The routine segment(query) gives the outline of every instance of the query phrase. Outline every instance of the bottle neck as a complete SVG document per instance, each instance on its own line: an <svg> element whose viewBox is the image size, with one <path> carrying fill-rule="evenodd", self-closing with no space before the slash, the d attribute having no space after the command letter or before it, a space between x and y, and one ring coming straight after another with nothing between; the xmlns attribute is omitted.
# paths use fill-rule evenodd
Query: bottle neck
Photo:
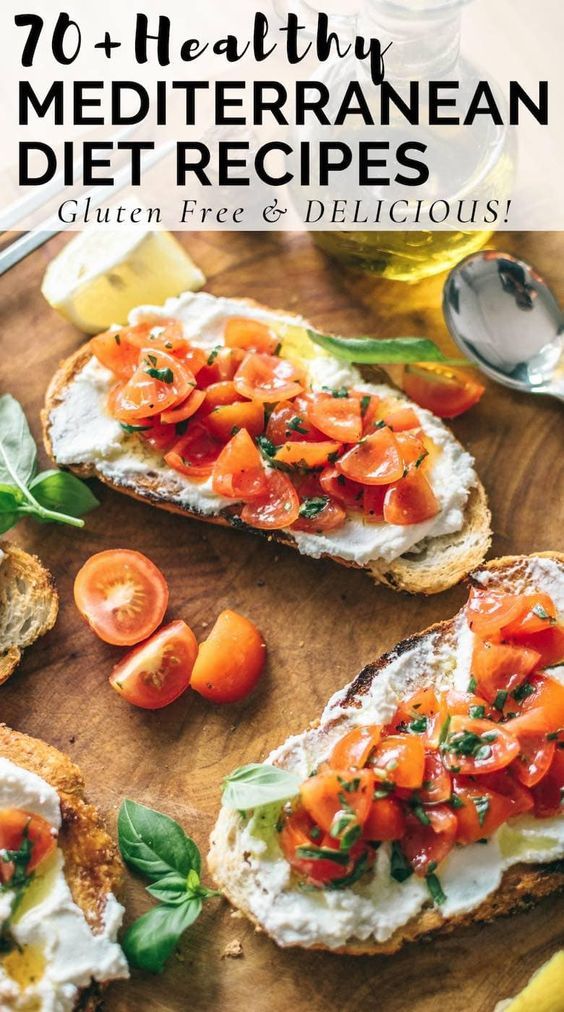
<svg viewBox="0 0 564 1012"><path fill-rule="evenodd" d="M383 48L392 43L385 56L386 76L389 80L441 79L455 71L459 59L462 7L470 0L366 0L364 15L366 30L371 36L379 38Z"/></svg>

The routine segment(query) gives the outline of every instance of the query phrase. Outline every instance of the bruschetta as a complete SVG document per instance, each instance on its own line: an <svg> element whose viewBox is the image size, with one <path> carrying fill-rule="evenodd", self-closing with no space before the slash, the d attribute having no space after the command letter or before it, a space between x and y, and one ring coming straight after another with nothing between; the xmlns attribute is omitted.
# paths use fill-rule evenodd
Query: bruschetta
<svg viewBox="0 0 564 1012"><path fill-rule="evenodd" d="M97 810L85 800L81 773L68 757L45 743L0 725L0 1009L56 1009L62 1012L92 1012L99 1007L102 989L108 981L129 976L127 962L116 939L124 911L115 896L122 879L122 866L118 851L105 829Z"/></svg>
<svg viewBox="0 0 564 1012"><path fill-rule="evenodd" d="M129 326L100 334L61 365L49 388L43 417L46 446L55 462L84 476L95 476L121 491L165 509L212 522L261 532L312 557L329 557L342 564L367 569L377 581L412 592L434 593L453 585L483 560L490 543L490 516L473 461L442 422L389 385L365 382L359 370L333 357L310 341L305 320L245 300L218 298L202 292L167 301L163 307L140 307L131 314Z"/></svg>
<svg viewBox="0 0 564 1012"><path fill-rule="evenodd" d="M293 736L262 764L241 768L227 779L223 806L211 838L209 869L225 896L280 945L327 949L350 954L393 953L407 942L514 911L564 887L564 555L549 553L495 560L471 574L469 601L455 617L408 639L360 672L354 681L331 698L319 721L304 733Z"/></svg>

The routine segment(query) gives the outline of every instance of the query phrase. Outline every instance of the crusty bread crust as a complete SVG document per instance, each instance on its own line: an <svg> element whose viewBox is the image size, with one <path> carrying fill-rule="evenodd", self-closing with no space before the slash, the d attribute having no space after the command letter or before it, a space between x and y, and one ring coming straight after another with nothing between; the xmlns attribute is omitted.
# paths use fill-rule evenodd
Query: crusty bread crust
<svg viewBox="0 0 564 1012"><path fill-rule="evenodd" d="M22 651L54 626L58 612L59 600L52 576L36 556L32 556L7 541L0 541L0 549L4 554L0 567L0 686L12 674L21 659Z"/></svg>
<svg viewBox="0 0 564 1012"><path fill-rule="evenodd" d="M341 948L328 950L323 944L308 947L349 955L387 955L395 953L406 943L449 933L458 928L478 922L487 922L532 906L543 898L564 888L564 859L548 864L517 864L505 871L500 888L473 911L444 920L437 908L427 907L395 932L386 942L365 942L351 943ZM358 699L368 693L373 682L392 659L424 642L432 634L438 633L446 641L454 641L456 616L451 619L443 621L399 643L395 648L364 668L350 684L340 706L358 706ZM235 862L240 859L231 849L228 840L216 840L213 831L210 838L211 848L208 858L208 865L215 882L230 902L241 910L255 925L258 930L265 930L246 905L240 892L235 896L226 883L230 877L229 871L237 873ZM488 586L509 591L514 588L516 579L527 580L527 563L530 558L549 558L562 565L564 572L564 553L544 552L529 556L510 556L497 559L485 564L480 571L492 574ZM477 578L477 573L469 575L470 584ZM415 676L411 689L418 687ZM342 719L337 717L331 728Z"/></svg>
<svg viewBox="0 0 564 1012"><path fill-rule="evenodd" d="M108 893L119 893L123 879L123 866L116 845L110 837L96 808L87 802L84 795L84 782L80 771L65 754L42 741L13 730L0 723L0 756L40 776L58 791L61 803L62 825L59 836L59 842L65 858L65 875L75 902L81 909L94 933L102 931ZM102 986L97 983L83 990L76 1004L76 1010L91 1012L100 1007Z"/></svg>
<svg viewBox="0 0 564 1012"><path fill-rule="evenodd" d="M465 524L460 532L431 539L423 552L408 554L390 562L375 562L365 566L332 556L326 557L346 567L363 569L371 573L375 580L393 589L428 595L440 592L454 585L483 561L491 542L491 517L483 484L479 483L471 492L465 511ZM99 471L94 464L72 466L71 470L81 477L96 477L109 486L136 499L147 502L167 511L221 526L232 526L261 534L271 540L297 549L296 542L283 531L265 533L244 525L238 520L234 523L227 514L217 515L201 514L172 502L162 481L149 475L138 477L135 488L110 480ZM62 363L48 387L42 419L45 446L52 459L57 463L50 435L50 414L64 395L66 389L91 357L88 344L79 349ZM259 305L251 300L240 300L253 305Z"/></svg>

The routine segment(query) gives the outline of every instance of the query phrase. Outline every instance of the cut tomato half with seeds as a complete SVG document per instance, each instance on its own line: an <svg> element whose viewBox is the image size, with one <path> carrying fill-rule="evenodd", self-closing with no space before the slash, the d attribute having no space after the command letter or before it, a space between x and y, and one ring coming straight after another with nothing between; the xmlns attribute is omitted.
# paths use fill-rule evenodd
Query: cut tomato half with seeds
<svg viewBox="0 0 564 1012"><path fill-rule="evenodd" d="M267 473L268 490L266 495L245 505L241 513L241 518L244 523L260 529L270 530L283 529L291 526L298 519L300 507L300 501L296 490L289 478L279 471L272 470Z"/></svg>
<svg viewBox="0 0 564 1012"><path fill-rule="evenodd" d="M198 646L193 632L183 621L177 620L164 627L127 654L114 668L110 678L110 685L129 702L144 709L158 709L168 705L185 692L189 685L193 667L198 651Z"/></svg>
<svg viewBox="0 0 564 1012"><path fill-rule="evenodd" d="M212 475L212 488L218 494L240 501L247 501L266 495L269 489L268 478L261 456L247 429L241 429L222 450L213 466Z"/></svg>
<svg viewBox="0 0 564 1012"><path fill-rule="evenodd" d="M78 572L74 584L74 598L77 608L96 634L103 640L114 645L129 645L136 644L150 635L162 621L168 602L168 588L163 575L150 559L138 552L125 549L114 549L101 552L91 556Z"/></svg>
<svg viewBox="0 0 564 1012"><path fill-rule="evenodd" d="M238 392L249 399L272 403L282 400L288 400L301 393L304 387L304 373L288 360L266 354L248 353L239 367L234 377L234 383Z"/></svg>
<svg viewBox="0 0 564 1012"><path fill-rule="evenodd" d="M499 691L514 692L536 668L540 660L540 653L520 646L484 642L478 639L474 647L472 662L472 672L478 684L478 692L493 704Z"/></svg>
<svg viewBox="0 0 564 1012"><path fill-rule="evenodd" d="M389 484L401 478L404 471L404 464L398 443L393 433L386 427L382 427L372 434L366 437L359 443L344 454L336 464L337 470L348 478L366 485L374 485Z"/></svg>
<svg viewBox="0 0 564 1012"><path fill-rule="evenodd" d="M410 399L442 418L454 418L478 403L486 388L462 370L436 364L418 364L405 366L402 387Z"/></svg>
<svg viewBox="0 0 564 1012"><path fill-rule="evenodd" d="M218 703L228 703L240 701L253 690L263 671L266 659L266 647L261 633L249 619L231 610L226 610L219 615L206 640L201 644L192 674L191 687L205 698Z"/></svg>

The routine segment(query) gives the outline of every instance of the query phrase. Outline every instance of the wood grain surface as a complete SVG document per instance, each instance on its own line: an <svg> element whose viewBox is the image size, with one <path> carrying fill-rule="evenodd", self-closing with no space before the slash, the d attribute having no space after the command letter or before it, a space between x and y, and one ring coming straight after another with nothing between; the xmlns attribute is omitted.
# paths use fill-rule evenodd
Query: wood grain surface
<svg viewBox="0 0 564 1012"><path fill-rule="evenodd" d="M256 537L180 519L97 486L102 505L80 530L23 522L9 535L23 547L38 554L54 575L61 595L61 613L54 631L28 651L19 672L1 690L1 719L68 752L85 773L88 793L114 827L116 810L125 795L177 817L204 852L218 807L221 778L239 764L263 759L270 749L318 715L329 695L372 659L401 638L455 612L466 597L462 587L430 599L410 598L373 585L366 574L306 559ZM111 987L105 1004L108 1012L210 1010L341 1012L364 1009L382 1012L430 1012L439 1005L447 1012L492 1012L495 1002L521 988L533 970L564 942L564 898L551 899L527 914L407 949L395 957L348 959L329 954L279 950L219 900L210 901L161 978L134 973L131 981ZM268 670L257 690L245 703L217 708L190 692L164 711L149 712L132 709L108 687L107 676L120 652L98 641L81 622L72 601L72 579L89 554L114 546L135 548L147 553L164 572L171 586L169 617L183 617L201 638L220 610L230 606L250 616L263 631L269 648ZM299 311L320 328L344 334L424 334L449 347L440 309L442 277L411 286L348 274L325 259L306 234L197 234L179 236L208 276L207 289L215 294L251 296L269 305ZM522 396L491 384L480 405L451 426L474 455L490 497L495 535L491 556L562 548L562 407L548 399ZM0 388L21 400L37 439L40 433L39 414L47 382L59 361L78 346L84 338L49 309L38 289L47 263L66 240L61 235L0 279ZM564 301L564 234L499 234L496 247L531 259ZM150 901L139 881L128 875L125 894L129 920L148 908ZM240 940L244 954L238 959L223 957L226 945Z"/></svg>

